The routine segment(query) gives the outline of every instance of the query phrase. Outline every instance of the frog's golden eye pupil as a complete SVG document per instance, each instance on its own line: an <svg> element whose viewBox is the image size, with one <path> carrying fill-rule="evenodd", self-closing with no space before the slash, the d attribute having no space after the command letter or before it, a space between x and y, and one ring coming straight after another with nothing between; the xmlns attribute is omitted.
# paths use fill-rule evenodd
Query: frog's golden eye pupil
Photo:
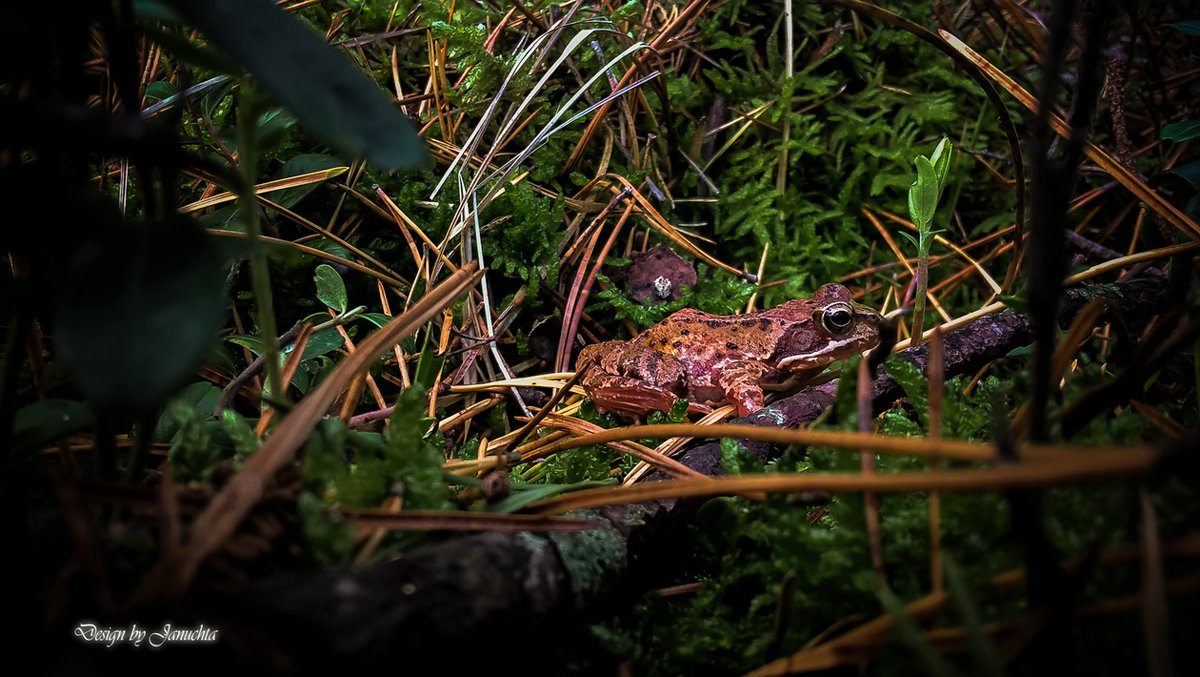
<svg viewBox="0 0 1200 677"><path fill-rule="evenodd" d="M844 303L836 303L827 308L822 317L822 322L827 330L834 333L843 331L849 327L853 321L853 314L849 305Z"/></svg>

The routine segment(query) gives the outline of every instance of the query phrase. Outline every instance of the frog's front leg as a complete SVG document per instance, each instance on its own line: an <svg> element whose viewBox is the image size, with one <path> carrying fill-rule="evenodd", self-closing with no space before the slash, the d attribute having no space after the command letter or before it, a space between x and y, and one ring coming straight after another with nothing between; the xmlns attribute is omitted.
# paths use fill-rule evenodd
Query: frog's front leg
<svg viewBox="0 0 1200 677"><path fill-rule="evenodd" d="M745 416L764 407L764 395L761 385L764 375L772 368L761 362L747 360L726 364L717 378L717 383L725 394L725 398L736 406L739 416Z"/></svg>
<svg viewBox="0 0 1200 677"><path fill-rule="evenodd" d="M610 341L585 347L577 360L577 370L586 370L579 383L601 412L612 410L627 415L640 416L652 410L669 411L678 398L686 394L686 371L682 362L676 357L636 344L618 341Z"/></svg>

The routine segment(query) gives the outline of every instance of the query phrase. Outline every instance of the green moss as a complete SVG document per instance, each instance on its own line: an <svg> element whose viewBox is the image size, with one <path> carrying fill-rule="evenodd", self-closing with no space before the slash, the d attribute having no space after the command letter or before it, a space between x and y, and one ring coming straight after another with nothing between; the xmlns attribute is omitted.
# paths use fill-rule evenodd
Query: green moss
<svg viewBox="0 0 1200 677"><path fill-rule="evenodd" d="M452 508L452 502L441 473L443 458L440 444L426 436L432 420L424 417L425 394L422 386L414 385L401 394L390 419L386 438L375 434L350 431L337 419L326 419L320 423L305 448L304 467L305 486L324 498L325 504L349 507L376 507L390 494L402 496L404 508L435 510Z"/></svg>

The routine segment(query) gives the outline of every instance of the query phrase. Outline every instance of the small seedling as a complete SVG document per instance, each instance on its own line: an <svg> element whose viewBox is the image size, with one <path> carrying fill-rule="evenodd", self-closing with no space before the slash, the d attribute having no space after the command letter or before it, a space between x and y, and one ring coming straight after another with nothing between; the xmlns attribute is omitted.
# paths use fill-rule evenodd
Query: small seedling
<svg viewBox="0 0 1200 677"><path fill-rule="evenodd" d="M932 230L932 222L944 188L950 163L951 147L948 139L944 137L930 157L918 155L914 160L918 175L909 190L909 209L912 220L918 231L918 239L914 240L918 248L918 265L912 333L914 346L920 343L924 327L924 315L928 277L928 262L930 247L937 231ZM911 235L903 234L911 240Z"/></svg>

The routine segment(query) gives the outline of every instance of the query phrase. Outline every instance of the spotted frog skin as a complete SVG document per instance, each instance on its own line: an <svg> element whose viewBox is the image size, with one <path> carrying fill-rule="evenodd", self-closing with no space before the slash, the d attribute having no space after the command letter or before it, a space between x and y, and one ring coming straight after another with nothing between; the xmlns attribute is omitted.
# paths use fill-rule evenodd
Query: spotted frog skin
<svg viewBox="0 0 1200 677"><path fill-rule="evenodd" d="M772 309L744 315L719 316L688 308L675 313L628 341L609 341L584 347L577 361L577 370L585 371L580 384L599 409L639 417L652 410L668 411L677 399L683 396L696 403L732 402L742 417L763 407L763 384L778 383L793 375L802 380L818 374L830 363L870 349L878 344L881 316L870 307L854 302L849 290L838 284L825 284L808 299L791 300Z"/></svg>

